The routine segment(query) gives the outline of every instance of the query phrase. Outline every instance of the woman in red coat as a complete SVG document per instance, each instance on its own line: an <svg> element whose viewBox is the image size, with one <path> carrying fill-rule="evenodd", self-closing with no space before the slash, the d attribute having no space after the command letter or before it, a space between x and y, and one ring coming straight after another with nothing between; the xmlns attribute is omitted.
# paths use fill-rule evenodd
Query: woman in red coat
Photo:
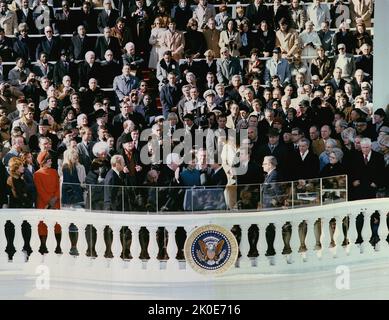
<svg viewBox="0 0 389 320"><path fill-rule="evenodd" d="M37 196L36 207L42 209L60 209L60 193L59 178L58 174L56 170L51 168L52 160L50 154L46 151L44 151L39 153L37 160L40 166L40 169L34 173L34 181L37 192Z"/></svg>

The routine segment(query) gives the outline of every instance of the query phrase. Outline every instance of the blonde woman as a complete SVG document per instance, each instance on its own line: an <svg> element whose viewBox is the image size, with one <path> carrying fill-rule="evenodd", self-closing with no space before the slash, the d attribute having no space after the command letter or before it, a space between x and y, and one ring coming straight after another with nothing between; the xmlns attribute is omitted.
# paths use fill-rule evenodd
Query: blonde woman
<svg viewBox="0 0 389 320"><path fill-rule="evenodd" d="M27 107L24 111L20 119L15 120L13 123L13 128L18 127L20 127L23 133L23 137L25 138L27 144L29 143L30 137L37 134L38 132L38 125L36 121L34 121L34 117L35 109L31 107Z"/></svg>
<svg viewBox="0 0 389 320"><path fill-rule="evenodd" d="M161 18L155 18L154 23L149 40L149 44L153 46L152 47L150 53L149 64L149 68L154 69L156 69L158 62L162 59L163 55L161 51L161 40L162 33L167 29L162 25L162 21L163 22Z"/></svg>
<svg viewBox="0 0 389 320"><path fill-rule="evenodd" d="M28 190L27 185L24 179L24 174L25 170L24 163L22 159L18 157L14 157L10 159L9 164L10 175L7 180L7 185L10 190L10 208L33 208L33 203L32 194Z"/></svg>
<svg viewBox="0 0 389 320"><path fill-rule="evenodd" d="M81 130L83 128L88 128L88 119L86 114L83 113L77 116L77 127Z"/></svg>
<svg viewBox="0 0 389 320"><path fill-rule="evenodd" d="M72 148L73 149L67 149L64 153L63 158L61 179L62 183L62 203L66 205L73 205L84 201L83 194L83 190L81 186L85 181L86 175L84 166L79 163L79 159L77 150Z"/></svg>

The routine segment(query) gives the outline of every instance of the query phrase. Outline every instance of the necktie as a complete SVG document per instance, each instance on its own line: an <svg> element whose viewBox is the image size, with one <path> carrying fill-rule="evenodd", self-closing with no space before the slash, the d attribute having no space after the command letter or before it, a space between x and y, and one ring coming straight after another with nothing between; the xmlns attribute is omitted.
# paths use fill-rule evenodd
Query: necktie
<svg viewBox="0 0 389 320"><path fill-rule="evenodd" d="M272 154L274 150L274 145L270 145L270 150Z"/></svg>
<svg viewBox="0 0 389 320"><path fill-rule="evenodd" d="M368 163L368 159L367 155L364 155L364 162L366 166Z"/></svg>

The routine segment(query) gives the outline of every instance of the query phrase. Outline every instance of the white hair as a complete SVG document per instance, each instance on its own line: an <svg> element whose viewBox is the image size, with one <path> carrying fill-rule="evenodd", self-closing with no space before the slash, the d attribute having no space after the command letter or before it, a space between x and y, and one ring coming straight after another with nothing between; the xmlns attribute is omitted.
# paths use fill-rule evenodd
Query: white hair
<svg viewBox="0 0 389 320"><path fill-rule="evenodd" d="M101 141L94 144L92 151L95 157L98 157L98 155L104 152L108 153L109 151L109 146L107 142Z"/></svg>

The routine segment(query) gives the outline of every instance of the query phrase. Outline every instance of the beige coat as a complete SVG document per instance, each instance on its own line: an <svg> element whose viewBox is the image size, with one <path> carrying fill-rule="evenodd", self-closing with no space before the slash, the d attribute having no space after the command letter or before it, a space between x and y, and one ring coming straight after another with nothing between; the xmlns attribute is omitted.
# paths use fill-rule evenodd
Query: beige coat
<svg viewBox="0 0 389 320"><path fill-rule="evenodd" d="M351 26L354 27L356 26L356 19L361 18L367 27L371 27L371 17L373 10L373 0L362 0L362 1L361 5L359 0L350 0L350 4Z"/></svg>
<svg viewBox="0 0 389 320"><path fill-rule="evenodd" d="M220 31L215 29L214 30L206 29L203 32L204 37L206 41L207 47L207 49L213 50L215 54L215 58L219 58L220 56L220 50L219 43L220 35Z"/></svg>
<svg viewBox="0 0 389 320"><path fill-rule="evenodd" d="M162 53L168 50L172 50L173 59L179 62L180 59L182 59L184 50L185 42L184 36L182 32L176 30L173 34L170 30L167 30L161 33L161 51Z"/></svg>
<svg viewBox="0 0 389 320"><path fill-rule="evenodd" d="M215 8L213 5L209 4L205 7L203 7L199 4L198 4L193 12L193 17L198 23L198 31L201 31L205 26L206 25L209 18L214 18L216 14Z"/></svg>
<svg viewBox="0 0 389 320"><path fill-rule="evenodd" d="M234 40L230 46L230 44L229 37L226 30L225 30L220 33L219 46L221 48L228 47L231 55L235 57L239 57L240 55L239 49L241 46L241 38L239 32L234 32L232 36Z"/></svg>
<svg viewBox="0 0 389 320"><path fill-rule="evenodd" d="M16 13L8 10L5 16L0 16L0 25L4 30L6 36L7 34L7 36L15 34L18 30L17 31L18 26Z"/></svg>
<svg viewBox="0 0 389 320"><path fill-rule="evenodd" d="M291 58L293 55L297 54L301 54L301 51L299 38L298 34L294 29L290 29L288 33L285 34L279 30L276 33L276 47L280 47L281 49L282 54L287 56L287 58Z"/></svg>

